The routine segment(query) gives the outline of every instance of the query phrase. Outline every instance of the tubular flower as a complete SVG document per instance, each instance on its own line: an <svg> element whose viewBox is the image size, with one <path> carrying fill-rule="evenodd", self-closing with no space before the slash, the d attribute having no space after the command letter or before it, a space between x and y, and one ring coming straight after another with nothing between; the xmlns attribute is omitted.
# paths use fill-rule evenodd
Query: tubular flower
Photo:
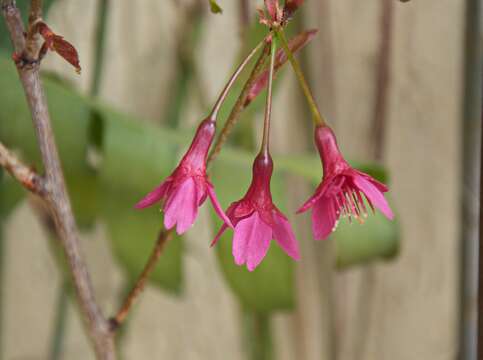
<svg viewBox="0 0 483 360"><path fill-rule="evenodd" d="M299 209L298 213L304 212L312 208L312 223L315 240L321 240L326 238L336 229L340 216L348 217L350 221L354 218L362 222L367 213L362 194L366 198L369 205L374 212L374 207L378 208L387 218L392 220L394 216L392 211L384 197L384 193L388 191L387 187L366 174L352 168L343 157L338 147L335 135L328 126L317 126L315 130L315 142L321 157L323 168L323 178L321 183L317 188L314 195Z"/></svg>
<svg viewBox="0 0 483 360"><path fill-rule="evenodd" d="M232 204L227 210L227 214L234 226L233 248L232 250L236 265L242 265L246 264L249 271L253 271L260 263L267 253L271 239L275 240L282 249L291 257L298 261L300 257L298 244L290 224L287 219L273 203L270 188L270 182L273 169L273 162L269 155L259 154L254 162L252 182L245 196L240 200ZM225 222L213 241L212 246L216 244L220 237L229 226Z"/></svg>
<svg viewBox="0 0 483 360"><path fill-rule="evenodd" d="M176 230L179 235L186 232L194 223L198 214L198 207L202 205L208 196L216 212L225 223L226 226L232 227L230 220L223 211L216 197L213 186L209 180L206 173L206 162L207 154L213 140L215 133L215 123L210 117L202 122L198 128L190 147L182 159L178 166L169 177L150 193L135 205L137 209L142 209L150 206L159 201L162 201L163 210L165 214L164 219L164 224L166 229L170 229L177 225Z"/></svg>

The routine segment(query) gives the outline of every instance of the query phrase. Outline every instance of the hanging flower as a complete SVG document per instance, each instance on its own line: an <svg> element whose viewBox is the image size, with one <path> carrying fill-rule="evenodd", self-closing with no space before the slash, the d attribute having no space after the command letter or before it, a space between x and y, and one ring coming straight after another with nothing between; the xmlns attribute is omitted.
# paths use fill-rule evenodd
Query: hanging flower
<svg viewBox="0 0 483 360"><path fill-rule="evenodd" d="M394 215L383 194L388 191L387 187L366 174L352 168L343 157L338 147L335 135L328 126L317 126L315 130L315 142L321 157L324 172L322 182L316 190L314 195L299 209L298 213L304 212L312 208L312 223L314 236L316 240L326 239L334 231L341 216L348 217L350 221L354 218L362 223L367 215L367 210L364 203L363 194L372 209L377 208L389 219L393 219Z"/></svg>
<svg viewBox="0 0 483 360"><path fill-rule="evenodd" d="M255 160L253 166L253 176L251 185L246 194L242 199L232 204L227 210L227 214L234 226L233 249L233 255L237 266L246 264L249 271L253 271L260 263L266 255L272 239L291 257L298 261L300 257L298 244L290 224L287 219L273 203L270 188L270 182L273 169L273 163L270 156L259 154ZM211 246L215 245L228 226L225 222L213 241Z"/></svg>
<svg viewBox="0 0 483 360"><path fill-rule="evenodd" d="M202 122L198 128L190 147L173 173L155 189L144 198L140 202L136 204L136 208L141 209L148 207L161 200L164 212L164 224L166 229L172 229L176 224L176 230L179 235L186 232L194 223L198 214L198 209L204 202L208 195L216 212L225 223L226 226L232 227L231 222L223 211L216 197L213 186L209 180L206 173L206 162L207 154L213 140L215 133L215 123L211 117Z"/></svg>

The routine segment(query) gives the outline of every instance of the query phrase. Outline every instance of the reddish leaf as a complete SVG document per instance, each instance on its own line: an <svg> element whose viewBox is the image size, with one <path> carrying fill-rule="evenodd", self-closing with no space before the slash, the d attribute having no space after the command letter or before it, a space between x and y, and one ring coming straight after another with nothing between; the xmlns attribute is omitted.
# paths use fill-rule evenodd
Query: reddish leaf
<svg viewBox="0 0 483 360"><path fill-rule="evenodd" d="M81 70L78 53L74 46L67 41L61 36L54 33L45 23L42 22L38 24L38 30L41 36L44 38L45 42L42 47L41 54L45 52L47 48L58 53L62 57L72 65L75 67L77 73L80 73Z"/></svg>
<svg viewBox="0 0 483 360"><path fill-rule="evenodd" d="M304 1L305 0L286 0L285 5L283 12L283 16L284 20L289 20L301 5L303 5Z"/></svg>
<svg viewBox="0 0 483 360"><path fill-rule="evenodd" d="M315 36L318 31L316 28L311 30L305 31L297 35L290 40L288 45L292 53L296 53L311 41ZM252 102L267 85L268 81L269 73L269 68L258 75L251 88L249 92L246 100L244 105L247 106ZM275 75L281 67L287 62L288 58L286 54L283 49L279 49L276 54L275 65Z"/></svg>

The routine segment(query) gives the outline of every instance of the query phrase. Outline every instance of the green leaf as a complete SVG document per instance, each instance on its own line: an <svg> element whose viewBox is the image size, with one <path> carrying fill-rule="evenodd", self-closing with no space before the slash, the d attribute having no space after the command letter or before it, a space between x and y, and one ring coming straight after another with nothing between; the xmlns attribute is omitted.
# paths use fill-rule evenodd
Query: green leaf
<svg viewBox="0 0 483 360"><path fill-rule="evenodd" d="M391 259L398 255L400 244L400 230L398 222L395 220L391 221L386 218L377 210L376 214L369 214L363 225L356 222L349 223L348 219L341 219L336 231L332 234L332 240L335 241L336 257L336 264L339 269L344 269L352 266L367 263L379 259Z"/></svg>
<svg viewBox="0 0 483 360"><path fill-rule="evenodd" d="M220 15L223 11L221 7L219 6L215 0L209 0L209 1L211 12L216 14L220 13Z"/></svg>
<svg viewBox="0 0 483 360"><path fill-rule="evenodd" d="M294 261L282 251L280 247L273 241L266 257L254 272L250 272L244 267L235 265L232 253L232 241L233 231L230 229L221 237L217 245L219 262L223 273L228 283L244 306L249 309L259 312L268 312L278 310L291 309L294 305ZM214 167L212 179L215 185L218 197L225 209L232 202L241 198L244 194L251 181L251 164L245 160L251 156L245 153L246 156L239 156L238 161L233 157L229 159L221 157ZM283 174L277 170L272 179L272 194L274 201L281 211L285 211L285 189L283 185ZM217 216L213 215L218 229L221 224Z"/></svg>
<svg viewBox="0 0 483 360"><path fill-rule="evenodd" d="M25 195L26 191L2 169L0 167L0 222L8 216L15 208L20 202Z"/></svg>
<svg viewBox="0 0 483 360"><path fill-rule="evenodd" d="M97 107L98 114L97 121L103 121L103 125L92 126L102 133L102 164L99 172L101 188L102 217L106 222L115 256L126 271L127 276L133 281L143 269L162 228L162 217L159 209L154 207L140 211L134 209L134 205L149 191L158 185L173 169L179 147L179 141L173 140L178 137L171 132L165 132L159 129L147 127L115 112L102 107ZM150 278L151 282L172 292L179 292L181 287L182 269L182 239L175 235L166 246L161 257Z"/></svg>
<svg viewBox="0 0 483 360"><path fill-rule="evenodd" d="M97 213L97 178L95 173L87 163L88 139L88 127L90 115L90 107L86 99L64 85L50 79L42 79L47 99L56 141L70 196L71 196L75 215L81 227L89 227L93 222ZM2 97L0 97L0 139L6 146L19 151L23 161L35 167L37 171L42 172L42 163L37 141L33 127L31 117L17 73L12 61L0 56L0 87L2 91Z"/></svg>

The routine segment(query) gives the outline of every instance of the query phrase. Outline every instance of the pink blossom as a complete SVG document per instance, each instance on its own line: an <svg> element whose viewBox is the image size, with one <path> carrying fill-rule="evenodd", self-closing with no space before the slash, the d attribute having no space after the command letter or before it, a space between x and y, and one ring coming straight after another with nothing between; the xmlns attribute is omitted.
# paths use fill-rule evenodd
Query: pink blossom
<svg viewBox="0 0 483 360"><path fill-rule="evenodd" d="M232 227L231 222L222 209L216 197L213 186L209 180L206 173L206 162L208 151L212 143L215 133L215 123L210 117L202 122L198 128L190 147L182 159L178 166L169 177L150 193L135 205L137 209L142 209L150 206L161 200L164 213L164 224L166 229L170 229L177 225L176 230L179 235L186 232L194 223L198 214L198 209L204 202L208 195L215 210L226 225Z"/></svg>
<svg viewBox="0 0 483 360"><path fill-rule="evenodd" d="M298 243L288 220L272 202L270 187L270 182L273 169L273 163L270 156L259 154L254 162L252 183L245 196L240 200L231 204L227 211L228 216L234 226L233 249L233 255L237 266L246 264L249 271L253 271L260 263L267 253L272 239L291 257L296 260L300 259ZM213 241L212 246L216 244L220 237L228 227L225 222Z"/></svg>
<svg viewBox="0 0 483 360"><path fill-rule="evenodd" d="M314 195L297 211L301 213L312 208L312 222L314 237L318 240L327 238L335 229L341 215L349 217L350 222L354 218L363 223L363 217L368 217L362 194L366 198L369 205L372 209L377 208L389 219L393 219L394 215L383 194L388 191L387 187L366 174L352 168L345 160L340 152L335 135L328 126L318 126L315 130L315 142L321 157L324 172L322 182L317 188Z"/></svg>

